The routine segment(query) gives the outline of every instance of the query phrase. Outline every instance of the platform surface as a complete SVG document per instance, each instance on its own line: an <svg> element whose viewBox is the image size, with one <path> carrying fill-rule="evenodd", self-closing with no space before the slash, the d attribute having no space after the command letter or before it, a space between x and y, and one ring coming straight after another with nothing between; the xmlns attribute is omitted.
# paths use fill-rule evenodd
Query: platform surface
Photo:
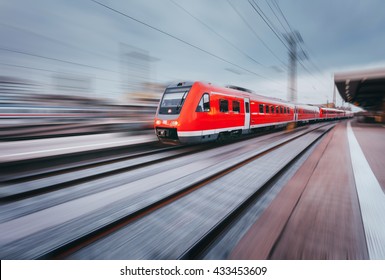
<svg viewBox="0 0 385 280"><path fill-rule="evenodd" d="M306 161L253 226L248 231L231 254L231 259L385 259L385 181L384 169L385 159L385 128L381 125L365 125L352 120L339 123L322 141Z"/></svg>
<svg viewBox="0 0 385 280"><path fill-rule="evenodd" d="M0 163L52 156L70 153L74 153L109 148L152 142L157 140L155 133L150 133L136 136L123 133L110 133L106 134L98 134L78 136L73 136L53 138L33 140L28 140L4 142L0 142Z"/></svg>

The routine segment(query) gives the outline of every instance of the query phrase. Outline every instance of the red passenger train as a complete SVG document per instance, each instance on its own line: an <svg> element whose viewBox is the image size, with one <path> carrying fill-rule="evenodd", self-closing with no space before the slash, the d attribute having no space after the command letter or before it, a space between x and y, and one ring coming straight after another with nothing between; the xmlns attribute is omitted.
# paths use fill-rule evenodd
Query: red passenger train
<svg viewBox="0 0 385 280"><path fill-rule="evenodd" d="M215 141L219 139L247 134L259 128L275 126L282 126L292 123L316 122L322 120L332 120L346 117L346 111L309 105L295 104L278 99L258 95L249 90L238 87L221 87L215 86L210 83L196 82L182 82L167 87L163 95L157 110L154 127L158 139L163 142L196 143Z"/></svg>

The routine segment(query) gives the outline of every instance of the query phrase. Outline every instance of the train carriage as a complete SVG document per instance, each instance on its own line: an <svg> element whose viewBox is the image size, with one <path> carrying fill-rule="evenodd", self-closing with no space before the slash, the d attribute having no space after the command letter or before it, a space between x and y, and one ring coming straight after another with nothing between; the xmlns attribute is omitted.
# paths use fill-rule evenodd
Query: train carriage
<svg viewBox="0 0 385 280"><path fill-rule="evenodd" d="M306 123L318 121L320 117L320 109L318 106L310 105L296 105L297 111L297 121Z"/></svg>
<svg viewBox="0 0 385 280"><path fill-rule="evenodd" d="M320 118L323 120L334 120L344 118L346 117L346 114L344 110L342 110L334 108L321 108L320 111Z"/></svg>
<svg viewBox="0 0 385 280"><path fill-rule="evenodd" d="M191 83L187 82L169 86L166 90L159 106L155 122L155 129L159 139L165 141L165 140L178 141L182 143L195 142L205 142L217 139L221 133L228 133L241 134L249 129L249 97L242 94L234 94L234 90L224 88L220 90L210 84L206 84L199 82Z"/></svg>
<svg viewBox="0 0 385 280"><path fill-rule="evenodd" d="M190 143L200 143L247 134L257 129L265 127L283 126L293 122L301 122L305 123L317 121L323 118L329 119L343 117L336 111L325 111L316 106L310 105L294 104L278 99L261 96L249 90L234 86L220 87L208 83L198 82L183 82L167 86L158 107L154 127L158 139L163 142Z"/></svg>
<svg viewBox="0 0 385 280"><path fill-rule="evenodd" d="M285 124L294 120L294 106L281 100L275 99L270 99L240 88L225 87L218 87L209 83L195 82L185 82L172 85L166 88L158 108L155 121L155 130L158 137L162 142L171 141L185 143L189 143L214 141L222 137L234 136L248 133L252 130L261 127Z"/></svg>

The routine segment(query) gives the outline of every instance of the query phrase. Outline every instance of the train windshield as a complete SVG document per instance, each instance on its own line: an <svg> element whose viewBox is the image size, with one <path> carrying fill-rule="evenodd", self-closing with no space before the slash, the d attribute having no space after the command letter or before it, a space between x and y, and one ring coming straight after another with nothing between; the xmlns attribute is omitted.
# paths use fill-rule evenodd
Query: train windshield
<svg viewBox="0 0 385 280"><path fill-rule="evenodd" d="M188 87L184 87L172 88L166 89L166 90L164 94L160 105L159 112L161 114L179 114L184 102L191 87L192 86Z"/></svg>

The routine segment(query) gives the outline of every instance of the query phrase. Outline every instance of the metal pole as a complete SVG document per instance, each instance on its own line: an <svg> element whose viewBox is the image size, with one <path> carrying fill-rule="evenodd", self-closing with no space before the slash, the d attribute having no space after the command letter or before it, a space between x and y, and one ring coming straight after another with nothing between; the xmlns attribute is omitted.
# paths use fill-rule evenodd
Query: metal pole
<svg viewBox="0 0 385 280"><path fill-rule="evenodd" d="M294 33L290 33L286 38L290 48L289 53L289 63L288 76L289 80L288 93L288 100L294 102L298 101L297 100L297 91L296 74L297 68L296 70L297 52L297 41L295 37Z"/></svg>

